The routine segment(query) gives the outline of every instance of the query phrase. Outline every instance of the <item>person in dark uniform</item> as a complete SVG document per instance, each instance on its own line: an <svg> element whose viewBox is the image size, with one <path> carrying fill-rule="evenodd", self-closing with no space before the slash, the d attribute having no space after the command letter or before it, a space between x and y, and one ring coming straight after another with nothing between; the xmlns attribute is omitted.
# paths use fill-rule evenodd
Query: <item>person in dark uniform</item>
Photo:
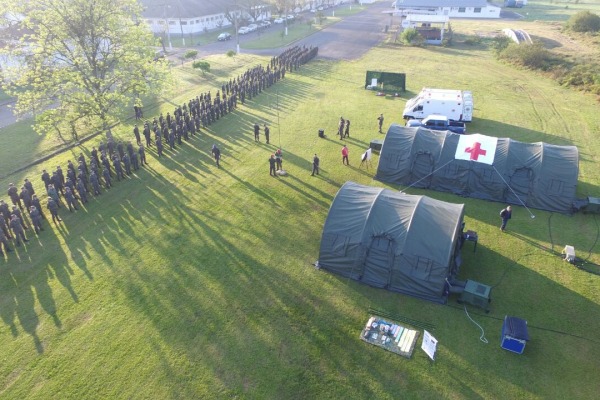
<svg viewBox="0 0 600 400"><path fill-rule="evenodd" d="M268 160L269 162L270 170L269 172L270 176L277 176L276 171L276 161L275 156L273 153Z"/></svg>
<svg viewBox="0 0 600 400"><path fill-rule="evenodd" d="M3 213L0 213L0 229L7 238L11 238L10 232L9 229L8 221L11 221L9 220L7 221L4 216Z"/></svg>
<svg viewBox="0 0 600 400"><path fill-rule="evenodd" d="M124 154L124 155L122 158L123 163L125 167L125 171L127 175L131 175L131 162L129 157L128 154Z"/></svg>
<svg viewBox="0 0 600 400"><path fill-rule="evenodd" d="M32 195L29 191L25 186L23 186L19 195L20 199L22 200L24 205L27 210L32 206L31 201Z"/></svg>
<svg viewBox="0 0 600 400"><path fill-rule="evenodd" d="M85 185L81 179L78 179L76 184L76 188L82 203L86 203L88 202L87 195L87 190Z"/></svg>
<svg viewBox="0 0 600 400"><path fill-rule="evenodd" d="M344 133L345 121L343 117L340 117L339 123L338 126L338 134L340 138L340 140L343 140L344 136Z"/></svg>
<svg viewBox="0 0 600 400"><path fill-rule="evenodd" d="M255 122L254 127L254 137L255 141L260 141L259 139L260 129L260 128L257 122L256 124Z"/></svg>
<svg viewBox="0 0 600 400"><path fill-rule="evenodd" d="M162 141L160 137L157 137L156 142L157 149L157 153L159 157L162 157L163 151L163 146Z"/></svg>
<svg viewBox="0 0 600 400"><path fill-rule="evenodd" d="M40 213L35 206L31 206L29 209L29 213L35 233L38 234L45 229L42 226L42 218Z"/></svg>
<svg viewBox="0 0 600 400"><path fill-rule="evenodd" d="M147 165L148 164L146 158L144 145L140 145L138 150L140 162L142 166L145 164Z"/></svg>
<svg viewBox="0 0 600 400"><path fill-rule="evenodd" d="M345 126L344 137L349 137L350 121L351 120L347 119L346 122Z"/></svg>
<svg viewBox="0 0 600 400"><path fill-rule="evenodd" d="M317 155L318 154L314 154L313 163L313 167L311 176L318 175L319 175L319 167L320 161Z"/></svg>
<svg viewBox="0 0 600 400"><path fill-rule="evenodd" d="M122 159L124 154L124 146L122 142L123 141L119 141L116 147L117 151L118 154L120 159Z"/></svg>
<svg viewBox="0 0 600 400"><path fill-rule="evenodd" d="M59 207L52 197L48 197L47 202L47 207L50 212L52 217L52 220L56 225L57 221L60 222L63 220L58 216L58 209Z"/></svg>
<svg viewBox="0 0 600 400"><path fill-rule="evenodd" d="M379 114L381 115L377 118L378 122L379 129L379 133L383 133L382 130L384 119L384 118L383 114Z"/></svg>
<svg viewBox="0 0 600 400"><path fill-rule="evenodd" d="M130 155L130 157L131 163L134 171L137 171L139 168L139 163L138 154L134 152Z"/></svg>
<svg viewBox="0 0 600 400"><path fill-rule="evenodd" d="M26 178L25 178L24 182L24 186L29 192L32 196L35 194L35 191L31 182Z"/></svg>
<svg viewBox="0 0 600 400"><path fill-rule="evenodd" d="M269 127L265 124L264 125L264 131L266 143L269 144L270 136L270 131Z"/></svg>
<svg viewBox="0 0 600 400"><path fill-rule="evenodd" d="M20 199L17 187L12 183L10 183L9 186L7 193L11 200L14 205L18 205L19 209L24 209Z"/></svg>
<svg viewBox="0 0 600 400"><path fill-rule="evenodd" d="M175 149L175 140L176 140L175 136L175 132L172 128L169 132L168 139L168 143L171 151Z"/></svg>
<svg viewBox="0 0 600 400"><path fill-rule="evenodd" d="M48 172L44 169L42 174L41 177L41 178L44 183L46 188L47 188L50 183L50 176Z"/></svg>
<svg viewBox="0 0 600 400"><path fill-rule="evenodd" d="M8 252L12 252L12 250L9 246L9 242L7 237L3 231L4 230L0 230L0 243L4 244L4 251L8 253ZM0 257L3 257L4 255L1 246L0 247Z"/></svg>
<svg viewBox="0 0 600 400"><path fill-rule="evenodd" d="M91 151L91 160L90 164L92 161L95 162L98 166L100 163L99 157L98 153L98 150L95 148L97 147L93 147Z"/></svg>
<svg viewBox="0 0 600 400"><path fill-rule="evenodd" d="M123 170L121 162L116 154L113 158L113 164L118 181L122 180L120 179L123 178L124 178Z"/></svg>
<svg viewBox="0 0 600 400"><path fill-rule="evenodd" d="M8 205L4 200L0 199L0 213L2 213L7 222L7 224L10 220L10 209Z"/></svg>
<svg viewBox="0 0 600 400"><path fill-rule="evenodd" d="M219 148L214 144L213 144L211 152L212 154L215 159L217 167L221 168L220 167L220 163L221 153Z"/></svg>
<svg viewBox="0 0 600 400"><path fill-rule="evenodd" d="M74 194L71 189L68 186L65 190L65 200L70 212L73 212L73 209L78 210L77 203L77 201Z"/></svg>
<svg viewBox="0 0 600 400"><path fill-rule="evenodd" d="M25 216L28 214L23 215L21 211L17 206L13 206L12 209L11 213L11 217L12 219L12 215L16 215L19 219L24 228L25 229L29 229L29 227L26 218L25 220Z"/></svg>
<svg viewBox="0 0 600 400"><path fill-rule="evenodd" d="M21 246L21 240L25 242L29 242L29 241L25 235L25 234L22 223L20 219L18 216L13 214L11 217L10 224L11 229L13 232L14 238L15 236L17 246Z"/></svg>
<svg viewBox="0 0 600 400"><path fill-rule="evenodd" d="M83 169L85 173L85 175L88 175L89 173L85 157L82 152L80 155L78 158L78 163Z"/></svg>
<svg viewBox="0 0 600 400"><path fill-rule="evenodd" d="M59 166L57 166L55 171L57 174L63 186L64 186L65 182L65 177L62 168Z"/></svg>
<svg viewBox="0 0 600 400"><path fill-rule="evenodd" d="M41 205L39 200L36 195L33 195L32 198L32 205L36 207L40 214L42 218L42 219L46 220L45 214L43 213Z"/></svg>
<svg viewBox="0 0 600 400"><path fill-rule="evenodd" d="M105 188L109 189L112 185L111 178L109 170L105 167L104 167L102 171L102 176L103 174Z"/></svg>
<svg viewBox="0 0 600 400"><path fill-rule="evenodd" d="M146 147L150 147L152 144L150 127L149 126L147 123L145 123L143 132L146 142Z"/></svg>
<svg viewBox="0 0 600 400"><path fill-rule="evenodd" d="M98 177L94 171L92 171L89 178L93 194L96 196L101 194L100 186Z"/></svg>
<svg viewBox="0 0 600 400"><path fill-rule="evenodd" d="M141 143L141 138L138 126L135 123L133 130L134 135L136 139L137 144L140 145Z"/></svg>

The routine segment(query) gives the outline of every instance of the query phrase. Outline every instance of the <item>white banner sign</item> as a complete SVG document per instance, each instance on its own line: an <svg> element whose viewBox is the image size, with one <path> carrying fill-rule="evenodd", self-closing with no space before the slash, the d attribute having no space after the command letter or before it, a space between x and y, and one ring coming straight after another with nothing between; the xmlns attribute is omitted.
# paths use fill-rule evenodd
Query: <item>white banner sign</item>
<svg viewBox="0 0 600 400"><path fill-rule="evenodd" d="M424 334L421 347L424 352L433 360L435 360L435 355L438 341L431 335L428 331L424 330Z"/></svg>
<svg viewBox="0 0 600 400"><path fill-rule="evenodd" d="M493 164L497 145L497 138L478 134L472 134L468 135L461 135L456 150L455 159L474 161L491 165Z"/></svg>

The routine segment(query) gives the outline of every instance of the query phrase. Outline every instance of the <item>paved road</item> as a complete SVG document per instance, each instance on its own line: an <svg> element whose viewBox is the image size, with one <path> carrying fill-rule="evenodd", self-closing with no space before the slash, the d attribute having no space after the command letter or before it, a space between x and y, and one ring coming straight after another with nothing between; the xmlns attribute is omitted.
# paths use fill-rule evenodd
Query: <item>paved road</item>
<svg viewBox="0 0 600 400"><path fill-rule="evenodd" d="M6 126L13 124L16 122L16 118L12 112L12 109L8 107L10 106L8 105L14 105L14 103L4 103L0 105L0 129L1 129Z"/></svg>
<svg viewBox="0 0 600 400"><path fill-rule="evenodd" d="M319 46L319 57L328 59L341 60L352 60L360 57L384 38L383 31L390 18L388 14L382 14L382 11L390 9L390 2L378 2L370 6L362 12L345 18L341 21L300 40L293 44ZM216 54L224 54L230 50L236 50L235 37L231 41L212 43L199 48L199 55L204 56ZM254 50L244 49L244 42L256 39L256 33L240 36L241 53L263 55L275 55L280 54L283 48L260 50ZM268 29L283 29L277 25ZM325 10L328 15L333 10ZM306 19L313 14L307 14Z"/></svg>

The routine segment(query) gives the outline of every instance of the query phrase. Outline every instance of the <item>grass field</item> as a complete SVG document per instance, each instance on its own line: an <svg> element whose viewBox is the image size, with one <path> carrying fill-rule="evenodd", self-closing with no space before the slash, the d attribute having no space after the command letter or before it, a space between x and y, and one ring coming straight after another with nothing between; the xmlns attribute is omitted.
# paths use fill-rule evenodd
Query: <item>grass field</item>
<svg viewBox="0 0 600 400"><path fill-rule="evenodd" d="M358 168L359 156L378 135L376 117L383 112L387 123L400 120L404 100L426 86L472 89L475 100L475 118L468 131L534 142L577 145L580 152L579 196L600 195L599 145L596 139L600 120L594 98L559 87L551 80L497 63L485 47L412 48L381 45L356 62L313 61L271 89L159 160L151 152L148 166L72 215L62 209L64 223L47 229L0 264L0 398L252 398L256 399L365 398L466 398L595 399L600 391L597 375L600 365L599 277L573 268L543 248L559 249L573 243L583 257L600 264L597 244L598 222L592 215L565 215L534 211L537 218L532 220L517 206L506 234L498 232L500 204L420 190L410 192L466 205L466 227L480 233L477 253L465 246L461 276L494 285L490 315L469 307L470 315L483 327L490 344L479 342L480 333L453 299L445 307L369 287L315 269L322 227L335 192L348 180L379 186L373 171ZM358 340L370 307L435 324L440 351L434 364L418 349L409 361ZM247 56L232 58L221 56L211 59L212 75L207 78L189 69L177 71L178 87L158 106L145 110L149 118L211 87L214 91L226 78L265 59ZM0 148L0 173L28 159L51 143L21 126L0 131L15 149ZM407 73L407 92L400 98L383 98L363 89L365 70L384 69ZM522 357L499 349L501 319L508 313L529 320L531 339ZM341 166L340 142L334 134L340 114L351 120L350 167ZM272 178L268 175L268 156L281 144L288 177ZM257 121L271 125L271 145L253 142L251 127ZM98 142L94 140L85 146L57 157L47 166L62 165ZM41 166L9 177L17 183L30 176L38 189ZM213 142L223 150L222 168L217 170L208 153ZM310 177L310 160L315 152L321 157L322 175ZM130 123L114 131L124 139L132 139ZM317 139L317 129L325 129L328 139Z"/></svg>
<svg viewBox="0 0 600 400"><path fill-rule="evenodd" d="M582 0L564 1L530 0L526 6L520 9L511 9L523 16L528 21L566 21L572 15L581 11L589 11L597 13L600 11L600 3L596 0Z"/></svg>

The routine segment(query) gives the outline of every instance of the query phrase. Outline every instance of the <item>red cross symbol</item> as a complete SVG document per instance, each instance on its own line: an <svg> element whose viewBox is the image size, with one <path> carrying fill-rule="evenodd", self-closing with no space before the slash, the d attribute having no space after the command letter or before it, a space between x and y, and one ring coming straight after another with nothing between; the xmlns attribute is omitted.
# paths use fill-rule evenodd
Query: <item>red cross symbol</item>
<svg viewBox="0 0 600 400"><path fill-rule="evenodd" d="M485 156L487 152L487 151L482 149L481 147L481 143L477 142L475 142L472 147L467 147L464 152L470 153L470 160L474 160L477 161L479 156L481 155Z"/></svg>

